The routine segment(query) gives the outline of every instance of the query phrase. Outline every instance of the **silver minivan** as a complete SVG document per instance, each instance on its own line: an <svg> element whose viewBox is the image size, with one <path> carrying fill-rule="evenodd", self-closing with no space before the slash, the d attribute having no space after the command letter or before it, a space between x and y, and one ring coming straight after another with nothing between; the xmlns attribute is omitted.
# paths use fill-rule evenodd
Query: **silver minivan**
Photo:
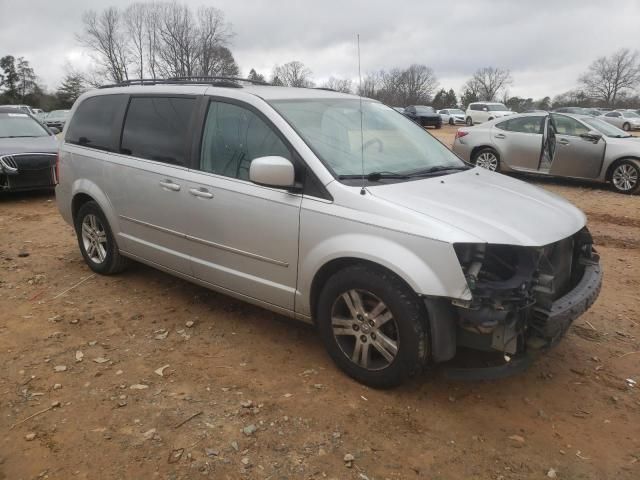
<svg viewBox="0 0 640 480"><path fill-rule="evenodd" d="M467 369L449 371L479 377L492 377L520 370L531 358L555 344L572 322L596 300L603 277L583 213L562 198L512 178L466 164L414 122L376 101L324 90L254 85L249 82L211 79L207 84L182 80L132 83L90 91L76 101L63 133L58 168L57 204L64 219L75 228L81 252L91 270L105 275L121 271L129 260L139 261L201 285L317 326L328 352L339 367L358 381L374 387L392 387L421 372L426 365L451 361L462 350L476 352L483 358Z"/></svg>

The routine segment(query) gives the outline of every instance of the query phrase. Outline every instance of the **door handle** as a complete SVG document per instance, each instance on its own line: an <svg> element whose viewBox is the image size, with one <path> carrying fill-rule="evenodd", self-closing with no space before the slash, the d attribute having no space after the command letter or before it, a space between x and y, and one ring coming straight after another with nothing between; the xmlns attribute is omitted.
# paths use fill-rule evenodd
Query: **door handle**
<svg viewBox="0 0 640 480"><path fill-rule="evenodd" d="M181 187L179 186L181 185L177 184L170 180L159 181L160 186L166 189L174 191L179 191Z"/></svg>
<svg viewBox="0 0 640 480"><path fill-rule="evenodd" d="M208 191L203 189L198 189L192 188L189 191L191 195L202 198L210 199L214 198L214 195Z"/></svg>
<svg viewBox="0 0 640 480"><path fill-rule="evenodd" d="M560 139L559 141L558 139L558 143L562 145L569 145L570 142L568 140L564 139Z"/></svg>
<svg viewBox="0 0 640 480"><path fill-rule="evenodd" d="M496 133L495 138L502 139L506 138L507 137L503 134L497 134Z"/></svg>

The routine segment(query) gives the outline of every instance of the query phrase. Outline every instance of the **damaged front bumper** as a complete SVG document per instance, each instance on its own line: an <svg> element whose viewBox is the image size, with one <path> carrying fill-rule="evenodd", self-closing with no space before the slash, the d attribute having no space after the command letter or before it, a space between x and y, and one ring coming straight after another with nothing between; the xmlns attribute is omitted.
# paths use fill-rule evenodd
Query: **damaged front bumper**
<svg viewBox="0 0 640 480"><path fill-rule="evenodd" d="M480 360L465 367L447 366L445 373L448 377L482 379L504 377L521 371L527 367L536 356L557 344L574 320L583 314L596 301L601 288L603 275L598 256L593 249L591 236L586 228L571 237L541 248L481 245L457 249L473 298L470 302L452 301L453 306L436 301L426 300L432 326L434 361L444 362L452 359L461 350L495 353L493 361Z"/></svg>

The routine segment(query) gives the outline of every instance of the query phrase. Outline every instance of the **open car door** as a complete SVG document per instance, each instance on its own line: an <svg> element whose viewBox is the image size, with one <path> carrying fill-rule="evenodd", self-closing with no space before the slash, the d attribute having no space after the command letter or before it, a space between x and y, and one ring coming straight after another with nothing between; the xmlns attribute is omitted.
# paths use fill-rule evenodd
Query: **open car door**
<svg viewBox="0 0 640 480"><path fill-rule="evenodd" d="M597 178L601 171L606 145L604 138L593 138L590 134L591 130L585 125L572 117L552 112L547 132L548 138L545 145L551 152L551 163L548 173L555 176L587 178ZM543 151L543 162L545 154ZM543 167L541 161L541 171Z"/></svg>

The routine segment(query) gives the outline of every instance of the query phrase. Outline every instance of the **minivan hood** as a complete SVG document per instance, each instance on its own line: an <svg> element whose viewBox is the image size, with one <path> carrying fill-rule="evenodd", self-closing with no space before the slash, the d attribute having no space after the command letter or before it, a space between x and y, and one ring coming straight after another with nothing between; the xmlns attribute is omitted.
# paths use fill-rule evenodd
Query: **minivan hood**
<svg viewBox="0 0 640 480"><path fill-rule="evenodd" d="M16 154L21 153L56 153L58 149L58 143L56 138L53 134L48 136L38 137L6 138L0 138L0 155Z"/></svg>
<svg viewBox="0 0 640 480"><path fill-rule="evenodd" d="M420 180L371 187L367 190L376 197L435 219L473 236L480 242L528 246L543 246L570 236L582 228L586 222L586 217L582 212L560 196L507 176L479 168L462 172Z"/></svg>

